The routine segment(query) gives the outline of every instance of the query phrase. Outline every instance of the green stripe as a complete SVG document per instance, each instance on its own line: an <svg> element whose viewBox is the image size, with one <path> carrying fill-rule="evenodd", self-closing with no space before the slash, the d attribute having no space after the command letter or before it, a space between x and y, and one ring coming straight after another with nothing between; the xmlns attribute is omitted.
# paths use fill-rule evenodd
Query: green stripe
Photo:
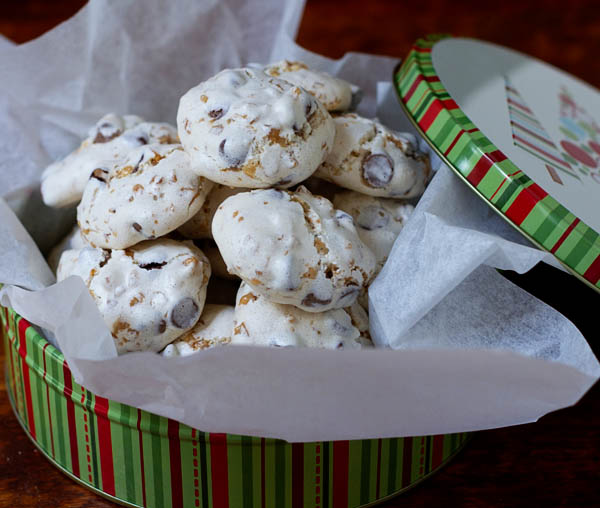
<svg viewBox="0 0 600 508"><path fill-rule="evenodd" d="M213 499L209 495L209 488L208 479L209 475L208 464L208 453L206 441L208 435L199 431L197 436L199 447L200 469L200 483L201 505L203 508L207 508L210 506L209 499Z"/></svg>
<svg viewBox="0 0 600 508"><path fill-rule="evenodd" d="M598 239L598 235L595 231L586 228L583 232L583 234L573 247L571 251L566 257L565 262L570 266L576 266L589 250L591 245ZM570 244L569 237L568 238L559 249ZM577 230L581 223L580 221L575 229Z"/></svg>
<svg viewBox="0 0 600 508"><path fill-rule="evenodd" d="M371 440L362 440L361 461L360 500L361 504L365 504L369 501L370 479L370 462L371 448L373 444Z"/></svg>
<svg viewBox="0 0 600 508"><path fill-rule="evenodd" d="M97 448L96 427L96 419L93 410L93 402L92 404L93 394L87 390L85 392L85 398L84 405L88 410L88 426L90 438L91 460L93 480L93 485L101 489L99 473L99 463L98 465L99 456Z"/></svg>
<svg viewBox="0 0 600 508"><path fill-rule="evenodd" d="M398 481L397 483L398 475L398 438L390 438L389 441L389 459L387 477L388 486L387 493L388 495L396 491L398 487Z"/></svg>
<svg viewBox="0 0 600 508"><path fill-rule="evenodd" d="M241 444L236 447L241 450L241 470L243 499L243 508L252 508L254 493L253 483L254 485L252 456L254 451L253 442L253 438L245 436L242 436L241 440Z"/></svg>
<svg viewBox="0 0 600 508"><path fill-rule="evenodd" d="M569 212L563 207L557 205L550 215L546 215L541 209L541 207L535 207L526 219L523 221L522 226L533 234L543 246L549 249L554 245L562 233L565 222L564 220ZM554 204L552 203L548 205L550 207Z"/></svg>

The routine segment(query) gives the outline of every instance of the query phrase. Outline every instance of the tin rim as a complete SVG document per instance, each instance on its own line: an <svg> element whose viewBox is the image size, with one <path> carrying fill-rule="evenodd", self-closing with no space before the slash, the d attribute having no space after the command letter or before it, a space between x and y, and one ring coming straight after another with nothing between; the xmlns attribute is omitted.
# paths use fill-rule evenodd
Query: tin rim
<svg viewBox="0 0 600 508"><path fill-rule="evenodd" d="M440 79L432 65L431 50L436 43L452 36L443 34L430 36L416 41L406 59L395 66L393 73L394 87L401 107L411 123L445 164L504 220L540 249L550 253L572 274L600 294L600 237L595 231L545 192L491 142L469 119L443 87ZM440 140L428 135L427 131L436 123L449 126L449 134ZM541 238L540 221L552 225L553 230L561 233L556 240L548 241L548 236ZM504 210L498 207L499 201L494 199L501 189L505 192L511 192L512 203ZM467 141L470 151L468 158L452 150L461 138ZM568 237L583 254L572 259L573 248L566 248ZM500 182L493 188L481 184L486 178ZM537 215L542 218L526 224L526 220ZM522 202L526 204L527 212L523 218ZM418 101L414 101L417 89L420 93ZM441 147L446 143L448 147L443 153ZM510 211L514 203L520 206ZM518 215L520 220L519 224L514 220Z"/></svg>

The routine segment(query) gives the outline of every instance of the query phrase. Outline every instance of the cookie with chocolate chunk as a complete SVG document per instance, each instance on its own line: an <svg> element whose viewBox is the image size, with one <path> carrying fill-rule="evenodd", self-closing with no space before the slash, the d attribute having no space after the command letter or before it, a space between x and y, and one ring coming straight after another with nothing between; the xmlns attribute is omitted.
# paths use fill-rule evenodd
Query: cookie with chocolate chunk
<svg viewBox="0 0 600 508"><path fill-rule="evenodd" d="M189 157L179 145L165 145L153 144L143 146L131 151L127 158L111 169L97 169L92 173L77 210L77 219L84 239L94 247L118 249L126 248L144 240L157 238L174 230L186 222L199 211L213 183L199 176L191 170Z"/></svg>
<svg viewBox="0 0 600 508"><path fill-rule="evenodd" d="M386 261L396 239L414 209L414 205L398 200L374 197L351 191L345 191L335 195L333 201L334 207L344 211L352 216L359 236L364 243L374 252L377 260L376 275L380 271Z"/></svg>
<svg viewBox="0 0 600 508"><path fill-rule="evenodd" d="M163 357L187 356L217 346L230 344L233 327L234 311L234 307L229 305L224 305L206 304L199 320L195 326L188 332L183 335L167 346L161 353Z"/></svg>
<svg viewBox="0 0 600 508"><path fill-rule="evenodd" d="M142 118L134 115L119 116L111 113L103 116L90 131L88 137L81 144L78 149L70 154L65 158L52 164L46 168L41 177L41 191L43 200L46 205L54 207L62 207L77 203L81 198L86 184L90 176L96 169L109 167L126 157L130 151L140 146L153 143L166 144L178 143L177 133L175 128L166 123L145 122Z"/></svg>
<svg viewBox="0 0 600 508"><path fill-rule="evenodd" d="M395 133L376 121L353 114L344 114L334 118L336 133L333 147L325 161L315 173L315 175L347 189L374 196L393 198L408 198L421 195L429 178L430 172L430 164L428 155L419 151L416 139L411 133Z"/></svg>
<svg viewBox="0 0 600 508"><path fill-rule="evenodd" d="M309 313L291 305L285 305L271 302L268 298L255 291L247 283L242 283L237 295L233 331L231 337L231 345L253 345L277 347L313 347L327 349L358 349L372 345L360 328L364 329L366 320L368 328L368 319L362 309L358 311L360 319L353 318L348 309L333 309L318 313ZM353 306L360 308L357 304Z"/></svg>
<svg viewBox="0 0 600 508"><path fill-rule="evenodd" d="M360 289L366 286L372 278L375 267L375 256L359 238L351 218L347 213L333 208L331 202L319 196L314 196L302 186L295 192L272 189L240 193L225 200L214 215L212 226L212 232L229 272L239 276L257 292L264 295L273 302L292 305L312 313L350 306L355 301Z"/></svg>
<svg viewBox="0 0 600 508"><path fill-rule="evenodd" d="M80 276L88 288L113 336L118 352L141 351L159 351L195 325L203 310L211 269L206 256L190 242L178 242L166 239L161 239L141 243L127 250L109 250L90 247L65 251L61 257L57 275L59 281L71 275Z"/></svg>
<svg viewBox="0 0 600 508"><path fill-rule="evenodd" d="M256 68L243 68L223 71L188 91L180 100L177 118L178 133L184 148L190 155L193 168L201 175L215 182L234 187L263 188L274 186L289 187L309 177L325 159L332 145L335 134L333 120L325 108L306 91L285 81L268 75Z"/></svg>

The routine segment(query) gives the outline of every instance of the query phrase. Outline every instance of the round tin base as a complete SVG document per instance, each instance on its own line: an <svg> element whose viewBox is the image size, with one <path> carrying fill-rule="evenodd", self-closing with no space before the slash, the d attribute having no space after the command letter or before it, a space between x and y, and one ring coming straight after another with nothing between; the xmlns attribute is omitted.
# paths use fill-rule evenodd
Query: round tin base
<svg viewBox="0 0 600 508"><path fill-rule="evenodd" d="M418 484L445 465L464 445L469 435L460 434L348 441L293 443L265 438L201 432L175 421L97 396L76 383L61 353L44 339L31 325L12 310L0 307L1 331L5 343L7 390L17 419L37 448L57 467L75 481L108 499L124 506L162 508L218 506L224 508L292 508L300 505L306 508L352 508L372 506L384 502Z"/></svg>

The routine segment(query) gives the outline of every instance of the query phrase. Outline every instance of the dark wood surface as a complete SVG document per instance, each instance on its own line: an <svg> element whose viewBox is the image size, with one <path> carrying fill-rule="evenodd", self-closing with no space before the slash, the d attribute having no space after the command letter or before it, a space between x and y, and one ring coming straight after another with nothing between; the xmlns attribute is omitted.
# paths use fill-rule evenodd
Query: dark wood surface
<svg viewBox="0 0 600 508"><path fill-rule="evenodd" d="M415 39L428 33L443 32L486 39L536 56L562 68L599 87L600 7L596 2L508 2L498 3L434 1L429 2L308 0L298 38L301 45L325 55L337 58L347 51L360 51L402 57ZM544 417L538 423L477 433L462 453L447 467L417 488L385 505L390 508L448 506L477 507L596 507L600 505L600 386L596 386L575 406ZM89 492L64 476L44 459L30 442L11 413L3 377L0 381L0 507L56 507L89 508L116 506ZM599 355L600 343L592 309L598 309L599 295L569 276L544 265L523 276L507 274L509 278L562 312L577 325ZM74 13L85 2L67 1L22 0L18 2L0 2L0 33L18 42L30 40ZM0 365L5 364L2 352Z"/></svg>

